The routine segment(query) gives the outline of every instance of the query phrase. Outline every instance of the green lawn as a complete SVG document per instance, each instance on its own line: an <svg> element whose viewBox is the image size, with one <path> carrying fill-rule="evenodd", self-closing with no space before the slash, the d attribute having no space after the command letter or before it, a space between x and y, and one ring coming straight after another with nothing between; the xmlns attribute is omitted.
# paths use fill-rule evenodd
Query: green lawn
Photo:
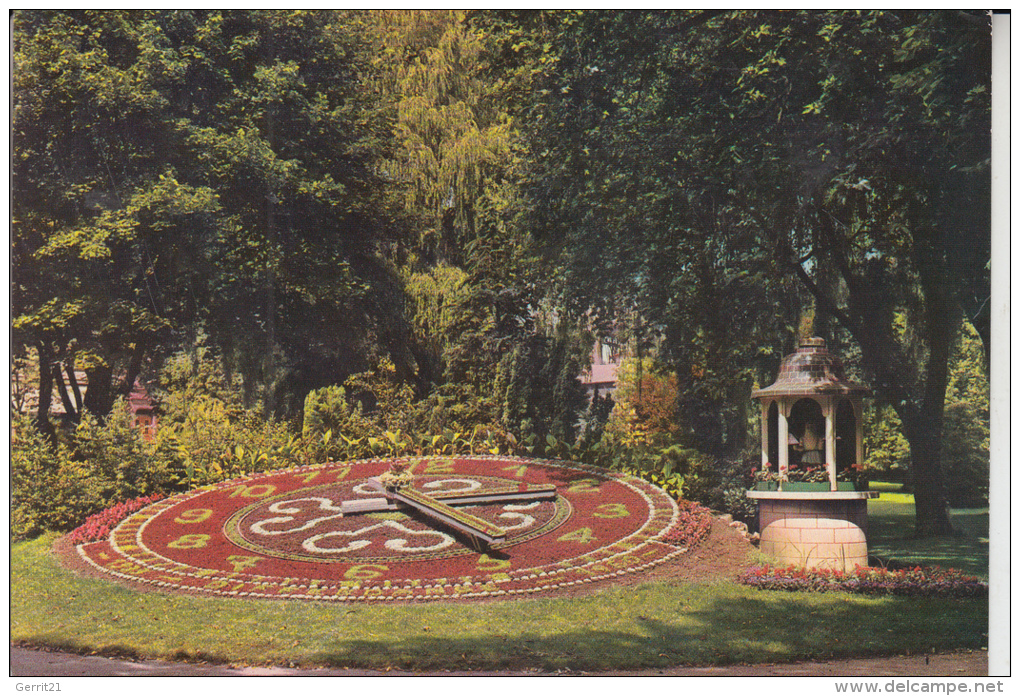
<svg viewBox="0 0 1020 696"><path fill-rule="evenodd" d="M987 645L987 601L859 597L840 593L816 595L757 591L733 583L657 583L628 588L613 588L587 598L522 600L481 604L434 603L411 605L342 604L229 600L135 592L106 581L82 578L60 568L50 551L52 537L14 544L11 550L11 642L145 658L194 659L240 664L283 664L429 670L522 668L603 670L699 664L748 663L981 648Z"/></svg>
<svg viewBox="0 0 1020 696"><path fill-rule="evenodd" d="M912 495L898 492L898 487L888 484L873 484L871 489L880 491L880 497L868 503L869 520L868 539L870 555L881 561L914 565L936 565L955 568L984 579L988 579L989 555L989 513L987 508L951 510L951 519L957 533L954 537L918 539L914 538L914 503Z"/></svg>

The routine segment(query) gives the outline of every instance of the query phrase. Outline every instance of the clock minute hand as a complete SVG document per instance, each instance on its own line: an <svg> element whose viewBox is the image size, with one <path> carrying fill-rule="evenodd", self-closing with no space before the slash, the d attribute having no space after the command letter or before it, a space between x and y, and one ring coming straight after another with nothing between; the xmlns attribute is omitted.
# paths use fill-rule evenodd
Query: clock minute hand
<svg viewBox="0 0 1020 696"><path fill-rule="evenodd" d="M408 487L393 489L389 489L375 479L370 479L369 484L384 493L388 499L401 502L444 524L466 534L474 540L482 542L486 545L506 540L506 532L503 528L447 504Z"/></svg>
<svg viewBox="0 0 1020 696"><path fill-rule="evenodd" d="M432 499L441 501L449 505L465 505L547 500L556 499L557 491L555 484L523 484L516 490L470 493L459 491L439 491L429 494ZM340 502L342 515L398 510L408 505L398 500L387 498L365 498Z"/></svg>

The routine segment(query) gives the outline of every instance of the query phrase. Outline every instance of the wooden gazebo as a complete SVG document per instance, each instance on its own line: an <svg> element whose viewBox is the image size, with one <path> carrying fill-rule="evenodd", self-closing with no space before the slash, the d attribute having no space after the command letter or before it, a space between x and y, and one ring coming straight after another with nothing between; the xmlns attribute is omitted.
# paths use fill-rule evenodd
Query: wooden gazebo
<svg viewBox="0 0 1020 696"><path fill-rule="evenodd" d="M847 380L841 360L827 350L824 338L806 338L801 341L797 352L783 358L777 380L774 384L752 393L753 398L760 400L762 412L761 431L763 466L776 467L780 477L780 486L789 472L792 459L796 459L794 466L824 465L832 492L837 490L837 471L864 463L862 398L871 394L869 386ZM816 458L810 455L818 451Z"/></svg>
<svg viewBox="0 0 1020 696"><path fill-rule="evenodd" d="M799 565L847 570L868 563L867 539L867 500L878 496L875 492L857 490L851 481L840 485L839 473L864 464L862 400L872 392L868 386L847 380L840 358L828 351L822 338L803 338L797 351L783 359L776 382L751 394L761 402L762 467L779 475L772 489L748 491L748 496L758 502L762 552L780 560ZM806 474L811 483L803 483Z"/></svg>

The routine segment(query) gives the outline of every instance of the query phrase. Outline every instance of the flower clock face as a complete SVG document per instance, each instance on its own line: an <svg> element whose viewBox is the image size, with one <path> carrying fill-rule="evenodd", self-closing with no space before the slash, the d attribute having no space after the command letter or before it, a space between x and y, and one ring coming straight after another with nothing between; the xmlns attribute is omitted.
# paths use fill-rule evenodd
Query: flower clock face
<svg viewBox="0 0 1020 696"><path fill-rule="evenodd" d="M686 552L668 541L678 516L677 504L662 490L640 479L562 462L499 457L466 456L336 463L264 473L201 488L148 506L121 522L107 540L78 545L78 555L99 571L150 587L224 596L345 601L358 600L412 600L488 598L551 591L604 582L641 571Z"/></svg>

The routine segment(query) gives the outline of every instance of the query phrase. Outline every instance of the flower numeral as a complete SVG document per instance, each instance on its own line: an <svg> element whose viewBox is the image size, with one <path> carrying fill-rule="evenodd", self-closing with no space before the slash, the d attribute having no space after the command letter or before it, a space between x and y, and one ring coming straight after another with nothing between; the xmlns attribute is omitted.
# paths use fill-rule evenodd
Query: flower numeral
<svg viewBox="0 0 1020 696"><path fill-rule="evenodd" d="M168 548L181 549L193 549L206 547L207 543L211 539L211 535L207 534L186 534L172 541L167 544Z"/></svg>
<svg viewBox="0 0 1020 696"><path fill-rule="evenodd" d="M175 523L184 524L195 524L203 522L210 518L213 513L213 509L197 508L182 511L180 515L173 520Z"/></svg>
<svg viewBox="0 0 1020 696"><path fill-rule="evenodd" d="M486 572L504 570L510 569L511 565L511 560L494 558L487 555L480 556L476 566L477 570Z"/></svg>
<svg viewBox="0 0 1020 696"><path fill-rule="evenodd" d="M599 491L599 487L601 482L597 479L589 478L584 478L573 482L567 489L567 492L574 493L595 493Z"/></svg>
<svg viewBox="0 0 1020 696"><path fill-rule="evenodd" d="M630 512L624 504L618 503L606 503L598 506L592 514L595 517L615 519L630 516Z"/></svg>
<svg viewBox="0 0 1020 696"><path fill-rule="evenodd" d="M255 485L240 485L236 487L229 497L234 498L241 497L250 498L256 498L267 497L276 491L276 486L272 484L259 484Z"/></svg>
<svg viewBox="0 0 1020 696"><path fill-rule="evenodd" d="M524 478L525 474L527 471L527 466L523 465L510 465L512 466L503 467L502 470L507 471L514 472L514 476L517 478Z"/></svg>
<svg viewBox="0 0 1020 696"><path fill-rule="evenodd" d="M390 569L388 566L380 564L358 564L351 567L344 573L344 577L349 580L367 580L377 578Z"/></svg>
<svg viewBox="0 0 1020 696"><path fill-rule="evenodd" d="M558 541L571 541L583 544L588 544L597 540L591 529L587 527L583 527L562 536L558 538Z"/></svg>

